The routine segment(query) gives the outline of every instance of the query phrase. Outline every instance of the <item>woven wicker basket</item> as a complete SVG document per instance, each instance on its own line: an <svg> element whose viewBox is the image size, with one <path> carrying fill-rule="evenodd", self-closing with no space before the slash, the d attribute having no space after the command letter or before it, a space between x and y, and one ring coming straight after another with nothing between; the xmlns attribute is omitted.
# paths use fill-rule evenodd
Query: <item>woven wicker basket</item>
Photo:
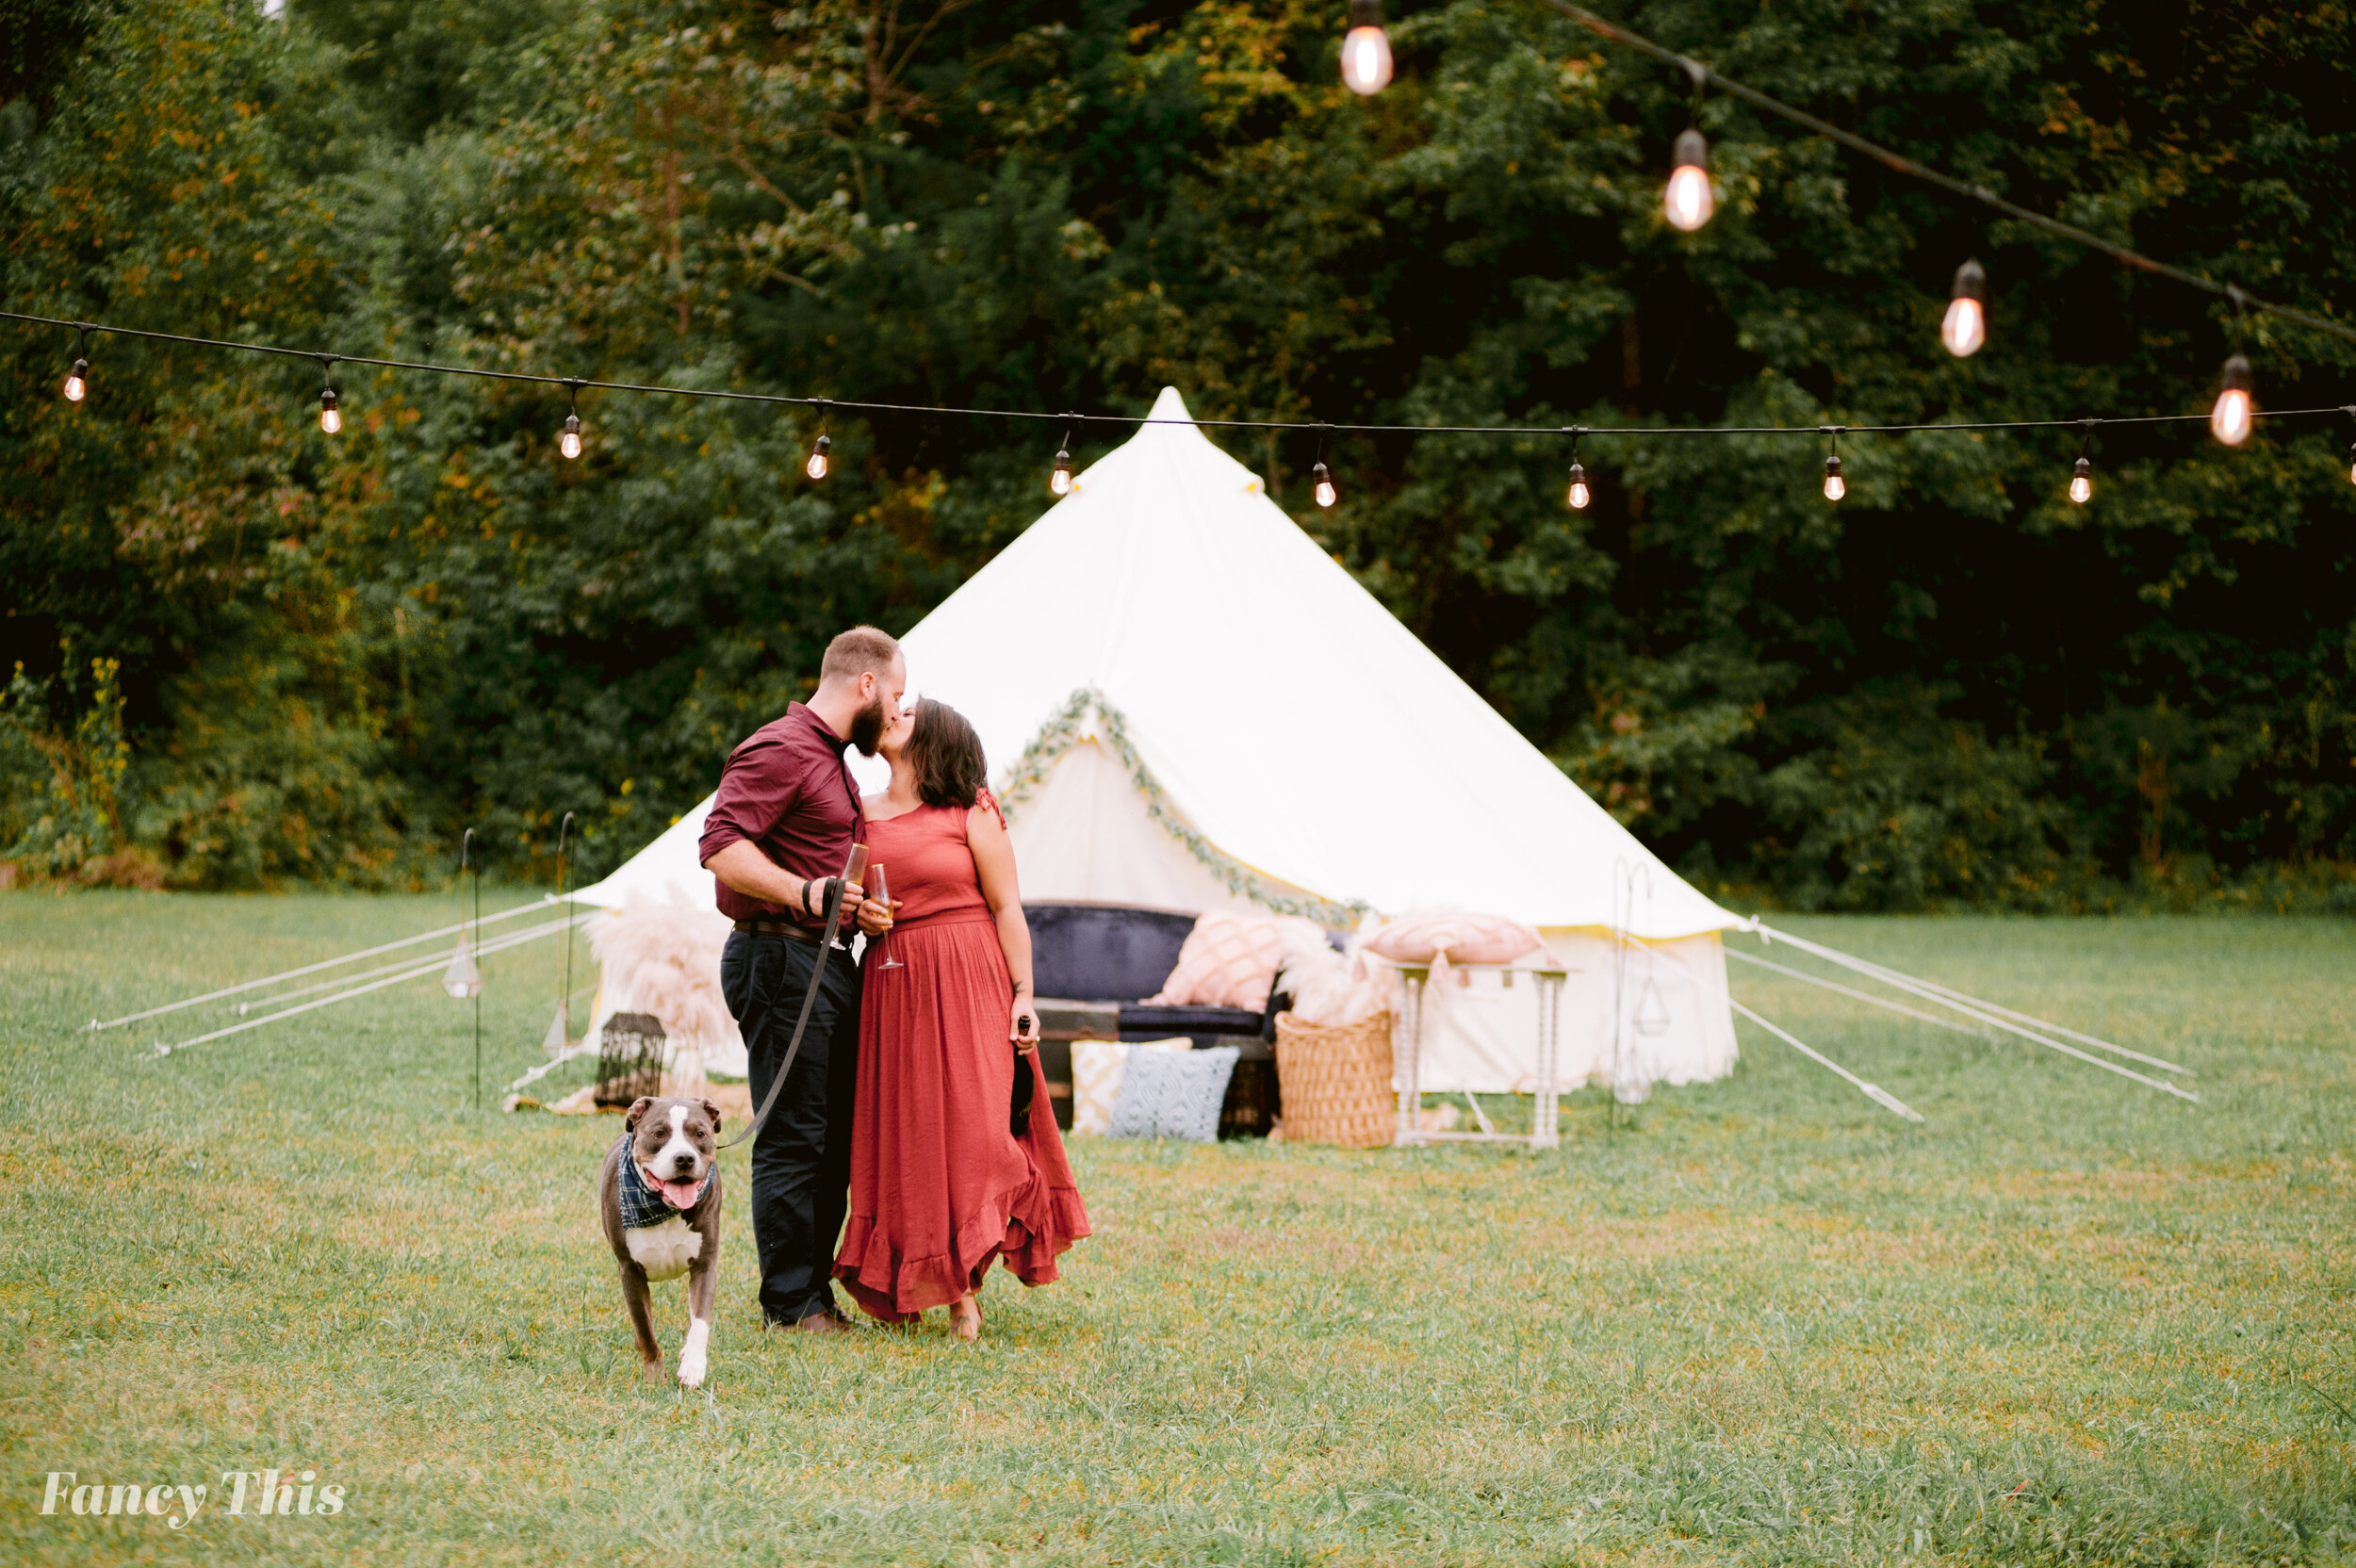
<svg viewBox="0 0 2356 1568"><path fill-rule="evenodd" d="M1371 1148L1391 1144L1396 1125L1395 1100L1391 1089L1393 1013L1386 1011L1358 1022L1329 1027L1296 1022L1288 1012L1277 1015L1275 1049L1285 1141Z"/></svg>

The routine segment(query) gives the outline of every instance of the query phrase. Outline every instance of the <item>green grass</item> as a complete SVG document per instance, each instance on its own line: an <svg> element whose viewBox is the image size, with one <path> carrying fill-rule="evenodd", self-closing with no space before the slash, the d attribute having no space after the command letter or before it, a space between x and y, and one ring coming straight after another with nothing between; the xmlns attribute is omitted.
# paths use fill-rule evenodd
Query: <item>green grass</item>
<svg viewBox="0 0 2356 1568"><path fill-rule="evenodd" d="M441 923L448 900L0 895L0 1021L12 1158L0 1192L0 1429L9 1447L0 1553L8 1562L1327 1562L2338 1561L2356 1541L2354 926L2293 921L1800 921L1807 932L2195 1066L2204 1102L2187 1106L2036 1048L1943 1034L1746 971L1737 994L1929 1116L1911 1128L1745 1024L1742 1068L1725 1084L1666 1092L1615 1127L1593 1094L1571 1100L1559 1153L1080 1144L1074 1157L1098 1229L1049 1290L990 1287L989 1340L965 1349L941 1326L824 1342L760 1338L738 1151L711 1385L696 1396L639 1384L590 1188L612 1122L467 1112L468 1013L422 983L159 1060L152 1029L77 1035L83 1021ZM546 946L488 959L484 1020L498 1083L535 1059L553 972ZM104 1482L210 1482L217 1498L191 1526L38 1513L49 1469ZM348 1488L340 1517L226 1517L220 1472L276 1465ZM656 1297L667 1346L684 1324L678 1285Z"/></svg>

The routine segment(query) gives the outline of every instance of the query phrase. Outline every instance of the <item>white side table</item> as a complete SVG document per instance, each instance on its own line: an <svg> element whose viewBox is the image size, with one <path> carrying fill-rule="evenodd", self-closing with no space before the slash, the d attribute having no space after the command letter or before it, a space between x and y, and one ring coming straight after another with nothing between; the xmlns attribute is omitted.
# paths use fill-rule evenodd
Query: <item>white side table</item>
<svg viewBox="0 0 2356 1568"><path fill-rule="evenodd" d="M1394 1029L1394 1058L1402 1084L1398 1092L1395 1147L1410 1147L1440 1141L1525 1143L1536 1150L1559 1146L1559 1085L1557 1071L1561 1003L1570 968L1451 964L1451 971L1528 976L1538 987L1536 1088L1532 1128L1529 1135L1502 1134L1488 1129L1475 1102L1475 1116L1483 1121L1482 1130L1466 1132L1422 1129L1417 1123L1423 1094L1421 1072L1425 993L1430 974L1430 965L1392 965L1401 976L1403 996Z"/></svg>

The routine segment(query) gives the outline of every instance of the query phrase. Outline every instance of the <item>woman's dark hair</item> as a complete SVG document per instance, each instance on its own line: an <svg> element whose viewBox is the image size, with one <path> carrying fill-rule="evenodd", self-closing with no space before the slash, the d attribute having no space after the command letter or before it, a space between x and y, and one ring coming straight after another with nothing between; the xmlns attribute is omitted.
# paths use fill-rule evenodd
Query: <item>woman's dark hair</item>
<svg viewBox="0 0 2356 1568"><path fill-rule="evenodd" d="M956 710L932 698L921 698L918 702L905 756L916 778L920 799L928 806L972 808L976 803L988 778L985 750L973 727Z"/></svg>

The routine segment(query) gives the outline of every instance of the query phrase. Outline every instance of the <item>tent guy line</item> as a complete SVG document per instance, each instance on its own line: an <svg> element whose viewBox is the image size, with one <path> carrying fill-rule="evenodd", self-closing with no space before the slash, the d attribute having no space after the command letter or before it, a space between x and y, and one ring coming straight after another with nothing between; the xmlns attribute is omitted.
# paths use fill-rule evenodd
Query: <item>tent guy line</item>
<svg viewBox="0 0 2356 1568"><path fill-rule="evenodd" d="M1963 1004L2168 1071L2189 1077L2198 1075L2190 1068L2131 1049L1972 995L1924 977L1909 975L1888 966L1815 944L1779 931L1773 932L1760 922L1757 928L1763 940L1783 940L1888 984L1918 986L1937 994L1930 999L1951 1007ZM1753 962L1764 964L1766 960L1752 958Z"/></svg>
<svg viewBox="0 0 2356 1568"><path fill-rule="evenodd" d="M140 1021L353 962L466 930L471 925L488 924L531 911L547 909L555 901L547 897L473 921L464 922L335 958L323 960L107 1021L90 1020L84 1032L93 1032Z"/></svg>
<svg viewBox="0 0 2356 1568"><path fill-rule="evenodd" d="M2198 1076L2196 1070L2146 1054L2010 1008L1966 994L1935 981L1909 976L1946 998L1967 1003L2040 1029L2187 1077ZM1887 967L1874 965L1877 970Z"/></svg>
<svg viewBox="0 0 2356 1568"><path fill-rule="evenodd" d="M1279 432L1373 434L1452 434L1640 438L1703 436L1807 436L2091 429L2107 426L2208 422L2211 414L2107 416L2037 419L1772 426L1415 425L1309 420L1219 418L1162 420L1153 416L904 403L603 381L593 378L415 362L205 337L1 310L0 318L62 328L83 335L98 334L311 361L329 372L343 365L548 386L567 392L600 391L872 413L1012 419L1079 425L1098 424L1139 428L1164 422L1203 427ZM2250 409L2251 417L2283 419L2356 415L2356 404L2293 409Z"/></svg>
<svg viewBox="0 0 2356 1568"><path fill-rule="evenodd" d="M1725 950L1727 956L1873 1005L1907 1016L1934 1026L1977 1037L1984 1037L1981 1032L1951 1019L1943 1018L1727 946Z"/></svg>
<svg viewBox="0 0 2356 1568"><path fill-rule="evenodd" d="M2018 1025L1981 1008L1940 994L1928 985L1882 967L1755 922L1753 927L1760 935L1794 947L2011 1034L2196 1104L2201 1097L2177 1085L2153 1078ZM2115 1046L2106 1047L2121 1054L2143 1060L2167 1070L2183 1071L2181 1068Z"/></svg>
<svg viewBox="0 0 2356 1568"><path fill-rule="evenodd" d="M1926 1119L1885 1089L1862 1079L1741 1003L1729 999L1729 1006L1737 1013L1763 1028L1806 1055L1847 1081L1877 1103L1907 1119L1919 1123L1924 1122Z"/></svg>
<svg viewBox="0 0 2356 1568"><path fill-rule="evenodd" d="M446 963L446 956L439 955L417 966L334 995L278 1010L172 1044L157 1043L154 1048L155 1054L161 1056L351 999L409 980L434 973ZM472 950L478 958L522 945L593 918L585 912L501 936Z"/></svg>
<svg viewBox="0 0 2356 1568"><path fill-rule="evenodd" d="M372 969L336 975L237 1004L237 1012L241 1018L259 1008L272 1007L316 992L347 987L424 962L417 956L410 955ZM451 947L433 953L432 961L447 964L461 953L476 951L466 938ZM545 910L551 906L546 904L522 906ZM532 935L542 934L544 927L531 928Z"/></svg>

